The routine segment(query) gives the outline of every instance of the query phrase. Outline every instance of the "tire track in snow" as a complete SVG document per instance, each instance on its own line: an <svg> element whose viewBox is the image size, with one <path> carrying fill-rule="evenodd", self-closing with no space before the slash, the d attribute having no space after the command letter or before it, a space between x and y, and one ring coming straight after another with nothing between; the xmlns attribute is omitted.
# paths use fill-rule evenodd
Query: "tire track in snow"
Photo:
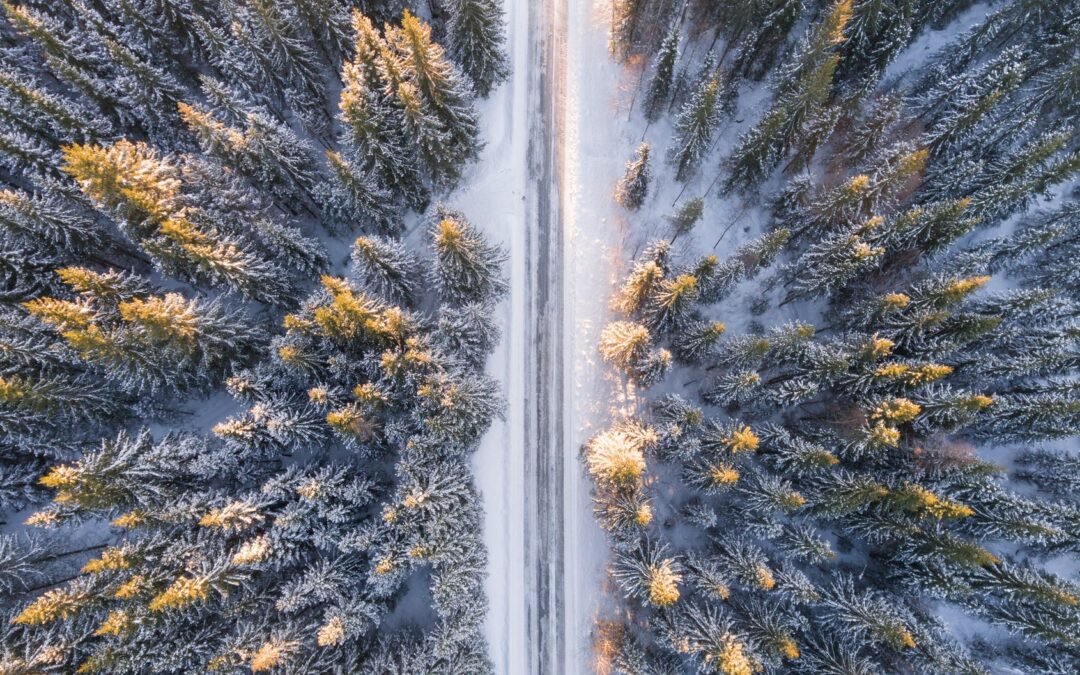
<svg viewBox="0 0 1080 675"><path fill-rule="evenodd" d="M534 43L529 65L540 74L531 111L531 129L529 149L529 185L533 209L528 220L531 227L529 260L532 304L527 343L532 347L525 366L533 375L529 412L527 466L530 470L526 486L526 523L530 653L529 672L537 675L563 672L565 661L565 598L563 477L564 473L564 371L563 352L564 332L563 283L561 251L563 245L559 179L562 157L562 105L565 77L566 0L530 1L530 32Z"/></svg>

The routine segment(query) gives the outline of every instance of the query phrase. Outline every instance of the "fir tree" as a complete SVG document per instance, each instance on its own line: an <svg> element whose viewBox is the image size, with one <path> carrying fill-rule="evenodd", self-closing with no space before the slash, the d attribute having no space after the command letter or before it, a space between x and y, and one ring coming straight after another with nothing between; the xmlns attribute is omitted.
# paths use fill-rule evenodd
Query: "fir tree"
<svg viewBox="0 0 1080 675"><path fill-rule="evenodd" d="M841 77L845 77L849 73L855 77L876 77L908 43L911 35L917 4L906 0L864 0L851 4L851 18L845 32L847 39L843 47Z"/></svg>
<svg viewBox="0 0 1080 675"><path fill-rule="evenodd" d="M61 279L85 298L82 303L68 303L49 298L41 298L24 303L29 312L56 329L80 358L105 370L109 378L125 390L154 392L164 388L186 390L193 387L207 388L234 366L249 358L262 340L261 332L247 325L242 313L226 310L217 303L200 303L188 301L178 294L149 297L139 285L115 273L101 274L82 268L67 268L59 272Z"/></svg>
<svg viewBox="0 0 1080 675"><path fill-rule="evenodd" d="M666 546L650 543L648 539L640 539L638 547L627 552L617 559L613 575L627 595L641 598L645 602L657 608L670 607L680 598L679 584L682 579L681 566L675 558L665 557Z"/></svg>
<svg viewBox="0 0 1080 675"><path fill-rule="evenodd" d="M701 218L704 210L704 198L698 197L685 202L669 219L671 222L675 232L673 240L681 235L689 233Z"/></svg>
<svg viewBox="0 0 1080 675"><path fill-rule="evenodd" d="M312 152L290 130L259 113L251 112L245 115L246 126L242 130L224 125L209 114L181 102L178 107L182 119L196 137L204 152L221 160L266 188L286 196L302 199L310 197L316 177Z"/></svg>
<svg viewBox="0 0 1080 675"><path fill-rule="evenodd" d="M287 299L291 292L289 281L282 278L281 270L258 252L231 236L200 228L193 220L199 211L185 207L181 189L182 185L177 166L160 159L146 145L120 141L110 147L70 146L65 149L65 171L77 181L84 193L98 205L118 218L122 229L165 268L222 285L247 296L272 302Z"/></svg>
<svg viewBox="0 0 1080 675"><path fill-rule="evenodd" d="M470 103L469 90L455 66L447 60L441 47L431 39L431 28L406 11L403 15L400 28L391 28L387 36L387 41L396 54L396 65L407 82L397 86L395 93L401 106L405 111L409 127L425 151L427 168L436 183L457 181L462 163L476 156L479 148L476 113ZM432 131L423 131L430 125Z"/></svg>
<svg viewBox="0 0 1080 675"><path fill-rule="evenodd" d="M681 274L673 279L666 279L660 282L657 288L652 292L646 312L650 326L657 332L665 333L680 326L685 322L692 307L699 296L698 279L690 274Z"/></svg>
<svg viewBox="0 0 1080 675"><path fill-rule="evenodd" d="M508 67L504 44L504 32L505 24L501 2L497 0L441 0L442 5L448 14L447 29L450 39L451 54L471 81L476 92L481 96L487 96L493 87L503 81L508 76Z"/></svg>
<svg viewBox="0 0 1080 675"><path fill-rule="evenodd" d="M599 345L600 354L605 360L622 369L628 371L636 366L646 356L651 345L651 337L648 329L643 325L631 322L620 321L609 324L602 332Z"/></svg>
<svg viewBox="0 0 1080 675"><path fill-rule="evenodd" d="M649 161L650 147L648 143L642 143L636 150L635 158L627 163L624 176L616 186L615 199L622 206L630 210L636 210L640 208L647 196L652 173Z"/></svg>
<svg viewBox="0 0 1080 675"><path fill-rule="evenodd" d="M362 283L370 288L386 300L393 302L400 302L407 305L412 304L418 293L417 283L420 278L419 261L400 242L372 237L360 237L353 243L352 256L352 265Z"/></svg>
<svg viewBox="0 0 1080 675"><path fill-rule="evenodd" d="M37 540L0 539L0 584L11 625L0 646L3 667L36 672L362 671L402 666L401 672L491 673L480 629L486 609L480 503L466 460L501 407L498 384L481 371L499 335L492 307L504 290L501 251L485 242L458 214L445 213L430 284L423 286L417 252L401 242L368 234L356 241L351 278L328 277L289 315L297 290L328 267L323 226L394 234L408 208L425 209L430 189L449 185L478 150L473 90L432 40L429 28L410 15L380 32L359 12L349 35L347 5L336 0L291 0L220 4L182 0L107 0L67 6L4 6L10 62L0 75L0 158L8 185L0 194L0 350L0 505L8 516L51 495L54 502L26 518L26 527L51 528L83 523L102 534L102 545L68 550ZM506 75L500 4L462 3L453 22L436 15L436 29L453 33L451 48L482 89ZM412 637L391 641L383 619L400 606L401 590L423 579L434 620ZM341 142L329 135L326 75L342 67ZM214 419L221 384L242 404L234 415ZM400 2L371 5L380 21L400 14ZM172 431L190 415L210 433ZM324 144L326 162L308 146Z"/></svg>
<svg viewBox="0 0 1080 675"><path fill-rule="evenodd" d="M644 103L644 113L647 120L655 121L671 96L674 81L675 67L679 54L680 26L674 22L669 28L668 32L660 46L649 82Z"/></svg>
<svg viewBox="0 0 1080 675"><path fill-rule="evenodd" d="M690 363L700 363L711 354L721 336L726 330L723 323L698 321L687 326L675 337L673 346L677 357L682 361Z"/></svg>
<svg viewBox="0 0 1080 675"><path fill-rule="evenodd" d="M781 0L762 6L768 11L761 19L757 26L753 26L751 32L741 40L735 58L735 71L759 81L773 65L780 48L804 10L804 3L800 0Z"/></svg>
<svg viewBox="0 0 1080 675"><path fill-rule="evenodd" d="M800 45L798 52L784 70L774 96L773 105L756 127L742 137L732 157L732 172L729 182L729 187L746 187L763 180L804 132L808 123L823 107L829 99L833 77L840 58L834 49L844 41L844 29L850 17L851 0L841 0L832 6L819 22L811 28L807 37Z"/></svg>
<svg viewBox="0 0 1080 675"><path fill-rule="evenodd" d="M645 0L620 0L612 6L612 40L621 60L624 59L634 48L638 35L638 26L646 4Z"/></svg>
<svg viewBox="0 0 1080 675"><path fill-rule="evenodd" d="M712 143L714 134L723 112L720 74L714 74L703 79L681 111L675 123L675 140L670 155L671 162L676 168L676 180L686 180L708 150Z"/></svg>
<svg viewBox="0 0 1080 675"><path fill-rule="evenodd" d="M44 125L44 131L54 139L61 142L80 141L93 141L109 133L110 126L107 120L83 108L78 104L47 91L35 82L12 71L0 71L0 88L3 92L2 105L3 115L18 124Z"/></svg>
<svg viewBox="0 0 1080 675"><path fill-rule="evenodd" d="M354 150L361 168L375 173L381 181L379 188L390 190L412 206L422 205L428 198L421 182L419 159L405 137L405 119L394 97L401 78L400 69L385 43L368 18L356 11L353 16L353 27L356 38L354 59L343 66L341 78L344 85L339 102L340 118L346 133L346 141Z"/></svg>
<svg viewBox="0 0 1080 675"><path fill-rule="evenodd" d="M502 250L488 243L462 215L440 207L431 233L436 253L436 264L432 273L432 278L436 286L448 301L459 304L476 301L496 301L505 293L506 283L501 275L501 267L506 256Z"/></svg>
<svg viewBox="0 0 1080 675"><path fill-rule="evenodd" d="M4 229L6 236L21 243L67 255L94 253L112 244L102 227L83 210L64 197L62 192L45 181L46 189L33 194L15 190L0 191L0 224Z"/></svg>
<svg viewBox="0 0 1080 675"><path fill-rule="evenodd" d="M370 172L365 172L340 154L333 151L327 151L326 155L331 173L331 182L318 187L324 208L332 214L348 221L358 220L364 223L372 223L376 229L385 232L393 232L400 228L400 214L395 207L391 194Z"/></svg>

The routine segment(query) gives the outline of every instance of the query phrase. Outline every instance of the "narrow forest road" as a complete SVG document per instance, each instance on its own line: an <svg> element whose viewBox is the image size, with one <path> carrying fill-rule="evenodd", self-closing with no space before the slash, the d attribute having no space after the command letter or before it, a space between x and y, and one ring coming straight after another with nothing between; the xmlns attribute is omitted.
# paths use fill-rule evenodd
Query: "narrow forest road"
<svg viewBox="0 0 1080 675"><path fill-rule="evenodd" d="M566 469L564 438L563 322L562 215L560 197L563 89L565 82L565 23L567 0L530 1L530 69L539 76L531 105L528 155L529 189L527 224L530 230L529 285L531 303L527 342L531 347L524 365L531 378L531 395L527 397L526 518L526 575L529 648L528 674L562 673L565 660L565 583L563 476Z"/></svg>
<svg viewBox="0 0 1080 675"><path fill-rule="evenodd" d="M610 401L596 357L596 337L606 317L612 266L620 235L612 223L610 189L626 139L611 107L620 72L606 52L608 0L506 0L511 79L480 105L486 144L474 175L451 202L509 249L510 297L498 309L504 337L487 370L503 383L508 412L485 437L472 463L485 507L484 539L489 555L487 638L496 673L503 675L583 675L591 671L589 633L600 604L608 544L592 516L589 486L578 459L578 448L595 426L606 422ZM584 139L580 130L595 127Z"/></svg>

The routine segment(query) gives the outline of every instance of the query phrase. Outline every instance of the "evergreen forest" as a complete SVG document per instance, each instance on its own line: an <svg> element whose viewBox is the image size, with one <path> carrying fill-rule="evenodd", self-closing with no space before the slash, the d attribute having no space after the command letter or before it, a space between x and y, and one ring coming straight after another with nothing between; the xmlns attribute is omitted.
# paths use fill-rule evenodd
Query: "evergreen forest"
<svg viewBox="0 0 1080 675"><path fill-rule="evenodd" d="M640 70L632 115L645 130L640 147L622 149L629 161L613 195L644 244L623 272L597 349L634 404L589 438L580 454L594 485L594 509L613 547L610 574L623 600L592 635L600 671L625 675L803 673L808 675L1080 673L1080 587L1076 580L1080 525L1080 323L1080 138L1080 4L1034 0L984 3L910 0L621 0L613 3L613 57ZM657 205L658 189L680 194ZM738 246L715 245L746 231ZM708 240L686 241L708 226Z"/></svg>
<svg viewBox="0 0 1080 675"><path fill-rule="evenodd" d="M105 674L578 675L1076 675L1080 658L1080 0L0 0L0 675Z"/></svg>
<svg viewBox="0 0 1080 675"><path fill-rule="evenodd" d="M0 673L486 673L492 669L483 635L485 550L479 534L482 515L468 459L502 405L501 391L482 366L500 337L489 308L505 294L504 253L461 213L439 204L480 149L476 102L507 76L502 6L495 0L448 0L415 9L395 0L348 3L337 0L32 0L3 2L0 41L0 501L5 526L0 538Z"/></svg>

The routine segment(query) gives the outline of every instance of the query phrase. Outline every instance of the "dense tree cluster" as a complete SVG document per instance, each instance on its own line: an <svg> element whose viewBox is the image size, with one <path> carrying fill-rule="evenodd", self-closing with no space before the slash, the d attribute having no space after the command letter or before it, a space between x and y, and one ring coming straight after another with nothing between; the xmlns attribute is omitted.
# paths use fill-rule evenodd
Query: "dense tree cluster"
<svg viewBox="0 0 1080 675"><path fill-rule="evenodd" d="M759 235L726 256L677 254L670 241L653 241L634 261L613 302L617 315L602 333L598 352L640 392L639 409L593 436L581 450L593 483L596 513L613 543L612 577L626 597L627 618L597 624L594 640L607 668L628 675L686 672L724 673L1070 673L1080 671L1080 590L1074 567L1080 553L1076 438L1079 434L1080 215L1075 180L1080 164L1076 126L1080 11L1075 3L1001 2L930 58L904 50L927 31L945 29L971 3L862 0L760 2L689 2L684 13L656 14L664 2L617 2L616 53L648 56L638 112L649 122L673 110L670 176L688 186L721 185L720 200L765 212ZM712 142L738 98L717 92L751 89L768 74L771 93L729 154L711 152ZM710 205L689 196L672 220L674 238L689 231ZM746 331L729 331L747 296L752 319ZM914 57L894 72L888 67L901 55ZM962 615L971 629L952 630ZM684 42L697 59L681 58Z"/></svg>
<svg viewBox="0 0 1080 675"><path fill-rule="evenodd" d="M485 95L507 75L501 3L496 0L448 0L433 6L388 0L110 0L82 3L12 0L0 12L0 433L0 504L9 534L0 535L0 671L7 673L484 673L491 669L480 627L486 611L480 505L467 460L501 407L500 388L482 370L499 337L491 312L504 293L503 254L462 214L428 204L452 188L479 149L475 95ZM420 248L400 238L406 221L429 231ZM356 235L348 262L333 246Z"/></svg>

